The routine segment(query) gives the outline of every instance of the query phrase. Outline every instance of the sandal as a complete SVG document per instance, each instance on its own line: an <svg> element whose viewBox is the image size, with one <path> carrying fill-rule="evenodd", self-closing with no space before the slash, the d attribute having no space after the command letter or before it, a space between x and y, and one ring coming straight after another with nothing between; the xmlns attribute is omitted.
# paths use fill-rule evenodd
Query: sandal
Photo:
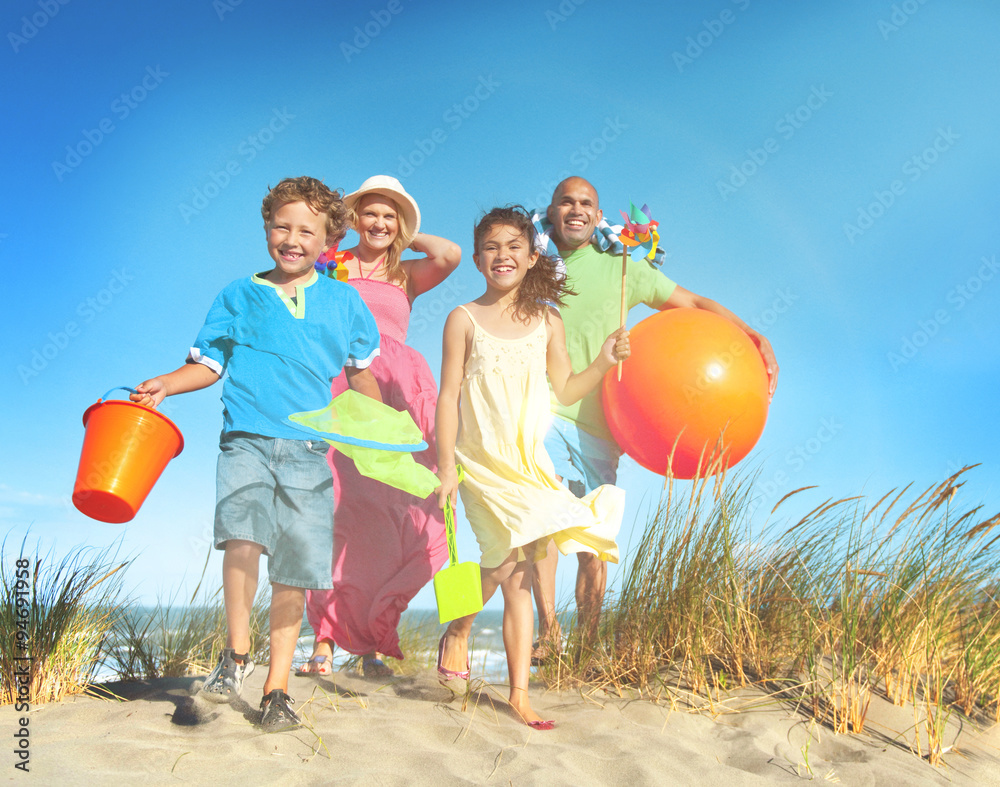
<svg viewBox="0 0 1000 787"><path fill-rule="evenodd" d="M362 673L365 678L390 678L394 676L394 671L389 667L375 654L370 654L362 657Z"/></svg>
<svg viewBox="0 0 1000 787"><path fill-rule="evenodd" d="M527 722L527 726L535 730L550 730L554 729L556 725L554 720L537 720L535 721Z"/></svg>
<svg viewBox="0 0 1000 787"><path fill-rule="evenodd" d="M209 675L200 690L200 695L206 699L215 702L230 702L240 694L244 680L252 674L255 666L248 654L236 654L234 648L224 648L220 654L218 664Z"/></svg>
<svg viewBox="0 0 1000 787"><path fill-rule="evenodd" d="M272 733L294 729L301 726L301 721L297 714L289 706L295 702L292 698L280 689L275 689L268 694L264 696L260 704L262 715L260 725L264 732Z"/></svg>
<svg viewBox="0 0 1000 787"><path fill-rule="evenodd" d="M454 671L446 668L442 665L444 644L447 634L444 634L439 642L437 665L437 669L439 676L439 680L443 685L447 686L448 682L458 679L466 680L470 679L471 671L469 659L467 654L467 669L464 671Z"/></svg>
<svg viewBox="0 0 1000 787"><path fill-rule="evenodd" d="M295 672L295 676L322 675L330 675L333 671L329 658L325 655L318 655L312 657Z"/></svg>
<svg viewBox="0 0 1000 787"><path fill-rule="evenodd" d="M542 666L551 663L559 657L560 653L559 645L550 639L540 639L533 642L530 660L530 666L535 667Z"/></svg>

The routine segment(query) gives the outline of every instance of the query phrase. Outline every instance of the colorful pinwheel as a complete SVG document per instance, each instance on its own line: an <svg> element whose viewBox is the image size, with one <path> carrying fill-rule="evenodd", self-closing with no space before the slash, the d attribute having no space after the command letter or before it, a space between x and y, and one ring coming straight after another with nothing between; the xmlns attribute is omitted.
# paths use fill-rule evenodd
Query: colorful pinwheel
<svg viewBox="0 0 1000 787"><path fill-rule="evenodd" d="M333 246L319 256L315 264L315 268L319 273L324 274L339 281L348 281L348 272L346 266L345 261L354 256L349 252L345 251L343 252L337 251L337 247Z"/></svg>
<svg viewBox="0 0 1000 787"><path fill-rule="evenodd" d="M624 211L620 211L624 219L624 227L619 237L624 246L632 248L631 257L636 260L644 258L652 263L656 251L659 238L657 231L658 222L652 220L648 205L644 204L640 210L630 200L630 210L628 216Z"/></svg>
<svg viewBox="0 0 1000 787"><path fill-rule="evenodd" d="M639 210L631 200L629 215L620 210L625 222L619 238L623 245L620 327L625 328L628 309L627 296L627 263L630 248L632 248L631 257L636 260L645 258L653 263L659 237L657 232L658 222L653 220L646 204ZM617 367L617 380L621 380L623 362L619 361Z"/></svg>

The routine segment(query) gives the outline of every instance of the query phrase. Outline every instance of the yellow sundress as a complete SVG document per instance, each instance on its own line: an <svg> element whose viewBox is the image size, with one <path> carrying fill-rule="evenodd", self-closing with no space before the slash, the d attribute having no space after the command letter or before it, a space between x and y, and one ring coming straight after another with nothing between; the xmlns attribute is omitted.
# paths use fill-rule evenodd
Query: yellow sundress
<svg viewBox="0 0 1000 787"><path fill-rule="evenodd" d="M527 337L506 340L487 333L463 305L474 326L474 337L461 388L459 433L455 457L466 469L466 478L459 488L465 512L482 550L481 566L491 569L501 564L515 548L521 560L526 556L521 548L537 541L534 559L543 557L550 537L562 553L587 552L607 561L618 562L617 537L624 509L624 490L607 484L579 499L558 481L543 441L552 418L549 407L550 398L546 375L546 329L544 319Z"/></svg>

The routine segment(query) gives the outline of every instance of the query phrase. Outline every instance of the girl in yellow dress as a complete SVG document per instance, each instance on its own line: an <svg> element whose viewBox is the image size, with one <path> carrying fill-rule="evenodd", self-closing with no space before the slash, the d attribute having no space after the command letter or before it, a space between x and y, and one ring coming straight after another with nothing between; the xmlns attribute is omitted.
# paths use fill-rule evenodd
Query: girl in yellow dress
<svg viewBox="0 0 1000 787"><path fill-rule="evenodd" d="M451 312L445 323L441 381L436 417L440 506L449 498L454 502L459 487L455 463L462 463L467 475L460 488L465 511L482 551L482 592L484 603L500 587L504 598L503 635L510 681L510 705L520 719L535 729L551 729L555 723L541 719L531 708L527 692L534 621L531 592L533 559L544 557L549 539L565 554L584 551L617 563L616 538L624 507L624 491L606 484L580 500L559 483L542 443L551 418L549 387L562 404L572 404L600 383L605 372L629 355L628 331L621 329L607 338L598 357L584 370L574 375L566 348L563 324L553 304L558 304L565 287L553 260L534 249L531 217L522 207L493 209L476 226L474 263L486 279L486 293ZM439 645L438 671L442 682L469 678L467 642L474 615L451 622Z"/></svg>

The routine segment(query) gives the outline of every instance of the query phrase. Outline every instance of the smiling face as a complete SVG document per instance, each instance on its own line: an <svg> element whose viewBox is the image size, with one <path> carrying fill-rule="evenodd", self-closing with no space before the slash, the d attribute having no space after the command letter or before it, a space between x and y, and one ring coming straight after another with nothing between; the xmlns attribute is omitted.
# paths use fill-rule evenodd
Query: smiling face
<svg viewBox="0 0 1000 787"><path fill-rule="evenodd" d="M489 229L479 242L477 251L473 256L477 267L486 278L488 287L505 292L515 290L523 280L528 271L534 266L538 258L538 252L534 249L532 241L515 227L500 224Z"/></svg>
<svg viewBox="0 0 1000 787"><path fill-rule="evenodd" d="M603 215L598 205L598 197L595 189L583 178L568 178L557 187L547 211L547 216L552 225L552 237L558 249L565 251L580 249L589 243L596 227Z"/></svg>
<svg viewBox="0 0 1000 787"><path fill-rule="evenodd" d="M386 252L399 234L398 210L393 200L378 194L369 194L361 198L356 209L357 219L356 229L360 238L359 243L374 252Z"/></svg>
<svg viewBox="0 0 1000 787"><path fill-rule="evenodd" d="M281 204L275 209L265 227L269 254L276 264L269 277L273 282L281 284L299 284L310 278L314 270L314 265L319 256L327 247L326 217L317 213L305 202L297 201Z"/></svg>

